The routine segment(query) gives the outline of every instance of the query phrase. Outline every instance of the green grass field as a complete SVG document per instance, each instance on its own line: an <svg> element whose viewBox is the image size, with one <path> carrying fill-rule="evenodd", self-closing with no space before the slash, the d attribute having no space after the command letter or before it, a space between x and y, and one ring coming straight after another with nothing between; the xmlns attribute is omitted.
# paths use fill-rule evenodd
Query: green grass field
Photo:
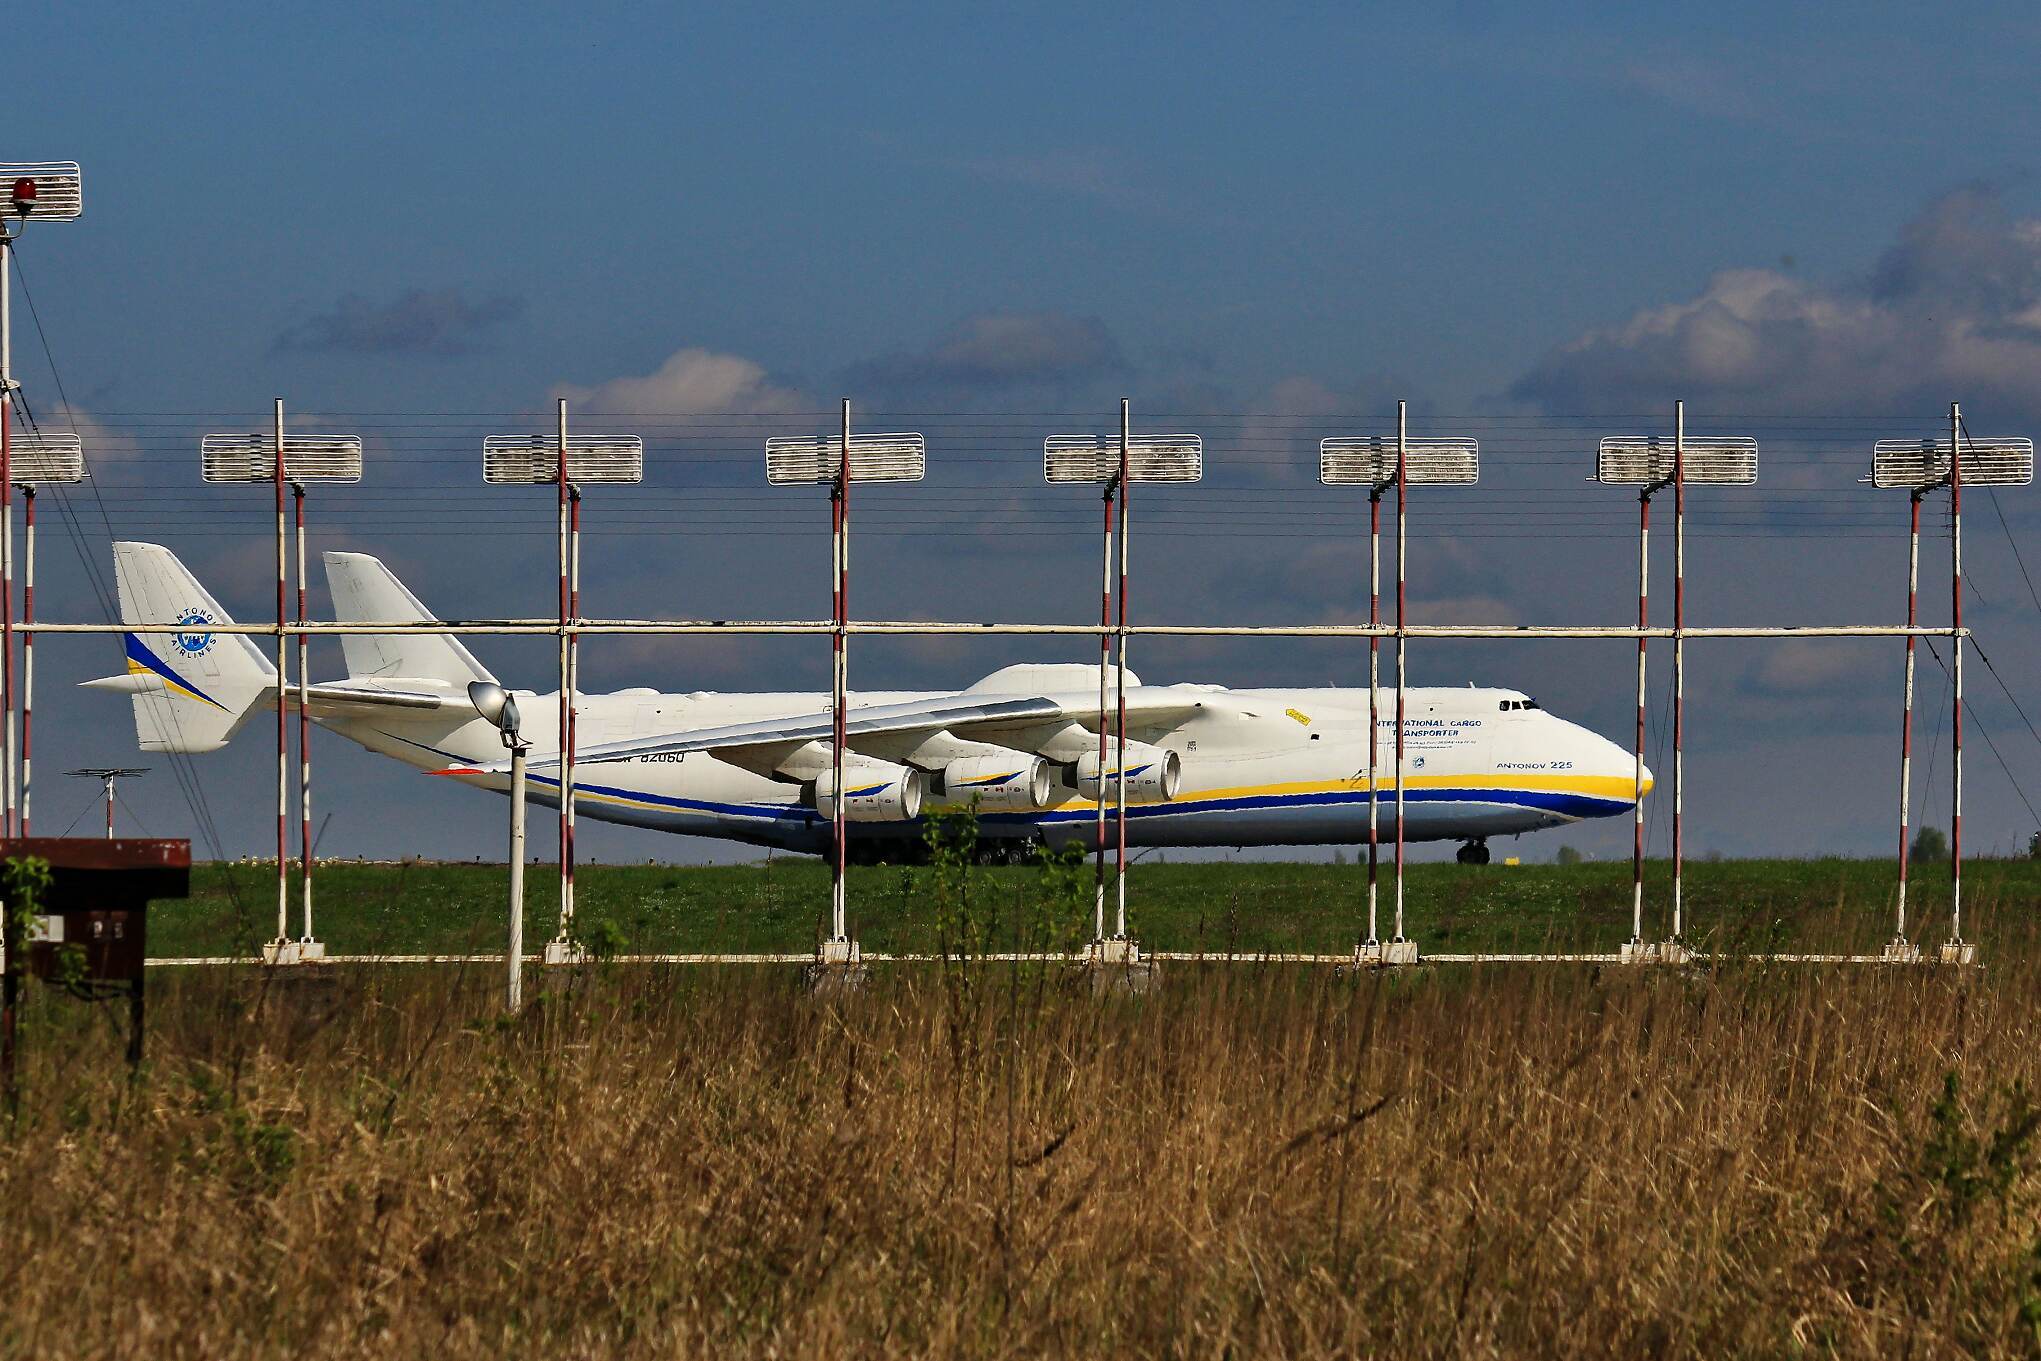
<svg viewBox="0 0 2041 1361"><path fill-rule="evenodd" d="M758 865L717 867L585 865L578 876L578 910L587 933L614 949L634 951L802 951L812 948L826 913L828 869L811 858L789 858ZM1137 864L1129 881L1130 926L1151 949L1324 953L1352 948L1365 918L1365 866L1314 863L1148 863ZM1629 934L1630 866L1605 863L1530 866L1423 864L1408 870L1407 933L1434 951L1614 949ZM1888 860L1695 861L1686 871L1687 938L1700 947L1732 950L1874 950L1890 937L1894 869ZM882 867L852 869L850 906L855 935L872 951L929 950L939 945L940 920L968 914L982 944L1069 943L1089 934L1090 869L1057 876L1038 867L971 869L962 881L937 870ZM492 951L502 948L506 873L503 865L335 863L319 866L315 900L317 932L334 954ZM158 957L252 953L274 930L274 870L265 864L208 864L194 868L191 900L157 905L150 922L150 953ZM1995 937L2025 939L2033 910L2041 904L2041 860L1981 860L1965 865L1966 936L1990 948ZM1947 865L1925 865L1916 870L1910 935L1929 944L1947 937ZM542 864L527 870L527 941L532 947L553 935L557 920L557 871ZM1647 936L1663 936L1669 904L1669 866L1655 861L1647 866ZM1385 868L1380 888L1382 933L1390 933L1393 881ZM292 882L292 930L299 920Z"/></svg>

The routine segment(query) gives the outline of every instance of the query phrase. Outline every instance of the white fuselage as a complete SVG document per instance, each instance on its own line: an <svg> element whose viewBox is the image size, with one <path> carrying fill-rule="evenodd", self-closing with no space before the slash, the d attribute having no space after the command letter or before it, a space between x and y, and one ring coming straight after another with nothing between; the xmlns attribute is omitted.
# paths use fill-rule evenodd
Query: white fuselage
<svg viewBox="0 0 2041 1361"><path fill-rule="evenodd" d="M1140 846L1229 846L1367 843L1371 822L1366 689L1237 690L1183 686L1228 702L1162 728L1131 727L1128 737L1175 751L1181 759L1182 787L1169 802L1128 802L1128 843ZM1637 794L1634 756L1598 735L1538 709L1518 691L1413 687L1408 693L1402 782L1406 840L1482 839L1630 812ZM699 751L575 765L575 808L581 817L808 852L828 846L831 825L799 783L749 770ZM660 732L712 728L827 710L826 694L673 694L628 690L578 696L576 750ZM379 753L480 787L507 791L507 775L471 769L503 759L499 734L480 720L376 718L322 718L323 725ZM984 836L1090 844L1098 806L1067 783L1066 773L1043 810L982 814ZM531 797L558 804L557 694L518 693L533 764ZM1375 826L1380 839L1393 838L1397 786L1393 692L1384 690L1376 728ZM917 838L914 822L853 822L848 831L858 841ZM938 692L873 692L853 695L850 710L938 698Z"/></svg>

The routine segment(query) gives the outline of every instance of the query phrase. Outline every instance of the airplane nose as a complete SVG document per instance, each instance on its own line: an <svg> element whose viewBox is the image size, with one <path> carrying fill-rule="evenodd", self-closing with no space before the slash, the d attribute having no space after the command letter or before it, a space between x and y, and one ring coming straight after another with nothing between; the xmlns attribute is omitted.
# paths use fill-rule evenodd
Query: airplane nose
<svg viewBox="0 0 2041 1361"><path fill-rule="evenodd" d="M1647 763L1643 771L1643 791L1647 796L1652 792L1655 782L1653 774Z"/></svg>

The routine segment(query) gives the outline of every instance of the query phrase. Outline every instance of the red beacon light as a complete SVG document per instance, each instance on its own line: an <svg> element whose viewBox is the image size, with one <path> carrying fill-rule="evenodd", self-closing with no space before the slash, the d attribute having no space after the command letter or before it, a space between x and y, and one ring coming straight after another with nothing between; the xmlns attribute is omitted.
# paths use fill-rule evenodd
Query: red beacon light
<svg viewBox="0 0 2041 1361"><path fill-rule="evenodd" d="M13 183L10 194L12 205L17 212L25 217L33 211L37 194L36 181L31 177L19 177Z"/></svg>

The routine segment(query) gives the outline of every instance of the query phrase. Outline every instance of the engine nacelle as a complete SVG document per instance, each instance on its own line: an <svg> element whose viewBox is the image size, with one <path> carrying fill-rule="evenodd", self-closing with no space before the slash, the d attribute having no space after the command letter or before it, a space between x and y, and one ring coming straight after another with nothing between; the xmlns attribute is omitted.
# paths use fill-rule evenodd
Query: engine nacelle
<svg viewBox="0 0 2041 1361"><path fill-rule="evenodd" d="M1052 776L1049 764L1037 756L1018 752L1008 752L996 755L963 757L949 762L940 774L940 801L945 808L969 808L974 801L981 812L1028 812L1046 808L1051 798Z"/></svg>
<svg viewBox="0 0 2041 1361"><path fill-rule="evenodd" d="M926 787L926 778L921 772L908 767L857 756L844 762L844 818L851 822L908 821L920 815ZM815 780L811 803L824 818L835 819L834 771L825 771Z"/></svg>
<svg viewBox="0 0 2041 1361"><path fill-rule="evenodd" d="M1175 751L1146 743L1128 742L1125 748L1125 785L1127 802L1132 803L1168 802L1176 796L1181 784L1181 759ZM1086 753L1075 763L1073 784L1080 794L1089 799L1117 800L1120 783L1117 762L1119 753L1116 744L1109 741L1105 753L1104 780L1100 779L1099 752Z"/></svg>

